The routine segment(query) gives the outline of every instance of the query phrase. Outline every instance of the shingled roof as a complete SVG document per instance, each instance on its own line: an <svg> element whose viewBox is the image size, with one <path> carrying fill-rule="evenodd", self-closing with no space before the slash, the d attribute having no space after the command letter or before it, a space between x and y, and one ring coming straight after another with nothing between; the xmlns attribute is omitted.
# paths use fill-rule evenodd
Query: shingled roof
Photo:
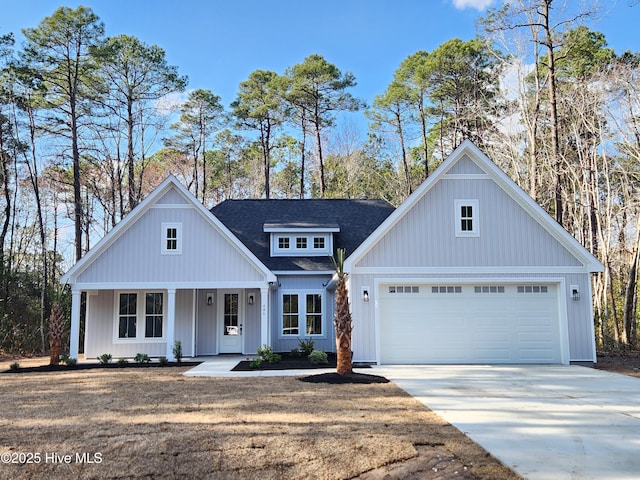
<svg viewBox="0 0 640 480"><path fill-rule="evenodd" d="M269 233L264 232L265 223L268 227L298 225L302 228L321 226L329 228L339 227L340 231L334 233L334 249L345 248L348 256L394 211L395 207L383 200L321 199L305 199L301 200L277 199L263 200L227 200L212 208L211 212L255 255L272 271L324 271L334 269L329 257L271 257L269 249Z"/></svg>

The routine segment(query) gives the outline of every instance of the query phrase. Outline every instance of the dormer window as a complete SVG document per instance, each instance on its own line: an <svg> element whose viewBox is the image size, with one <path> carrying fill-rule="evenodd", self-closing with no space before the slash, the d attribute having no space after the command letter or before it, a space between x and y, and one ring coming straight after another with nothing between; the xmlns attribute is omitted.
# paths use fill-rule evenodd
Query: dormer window
<svg viewBox="0 0 640 480"><path fill-rule="evenodd" d="M278 249L288 250L290 247L290 238L288 237L279 237L278 240Z"/></svg>
<svg viewBox="0 0 640 480"><path fill-rule="evenodd" d="M333 253L333 234L340 231L339 225L332 223L316 223L306 222L286 223L268 222L263 225L264 232L270 234L270 248L271 256L305 257L322 256L331 256Z"/></svg>

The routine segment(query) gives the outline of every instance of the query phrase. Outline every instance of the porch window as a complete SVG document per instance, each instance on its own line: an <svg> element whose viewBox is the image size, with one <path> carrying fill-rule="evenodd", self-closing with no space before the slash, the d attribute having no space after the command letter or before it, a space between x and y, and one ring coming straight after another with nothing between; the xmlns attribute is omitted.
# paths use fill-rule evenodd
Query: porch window
<svg viewBox="0 0 640 480"><path fill-rule="evenodd" d="M150 338L161 338L163 335L163 297L162 293L146 293L145 298L145 337Z"/></svg>
<svg viewBox="0 0 640 480"><path fill-rule="evenodd" d="M119 295L119 321L118 338L136 338L137 310L137 293L124 293Z"/></svg>
<svg viewBox="0 0 640 480"><path fill-rule="evenodd" d="M117 292L116 297L116 310L114 340L146 342L162 341L164 337L164 324L165 320L164 309L164 293L151 291L138 291L136 292Z"/></svg>

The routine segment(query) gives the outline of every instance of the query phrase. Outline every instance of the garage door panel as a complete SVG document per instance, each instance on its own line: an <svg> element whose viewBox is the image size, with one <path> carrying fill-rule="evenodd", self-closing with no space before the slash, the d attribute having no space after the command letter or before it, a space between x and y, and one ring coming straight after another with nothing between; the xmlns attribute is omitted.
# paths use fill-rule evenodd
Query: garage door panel
<svg viewBox="0 0 640 480"><path fill-rule="evenodd" d="M437 286L423 284L414 286L409 291L405 286L401 291L410 293L390 293L389 286L381 285L379 302L381 359L382 363L561 363L560 334L558 322L557 288L553 285L522 287L516 285L494 286L483 286L465 285L454 290L449 286Z"/></svg>

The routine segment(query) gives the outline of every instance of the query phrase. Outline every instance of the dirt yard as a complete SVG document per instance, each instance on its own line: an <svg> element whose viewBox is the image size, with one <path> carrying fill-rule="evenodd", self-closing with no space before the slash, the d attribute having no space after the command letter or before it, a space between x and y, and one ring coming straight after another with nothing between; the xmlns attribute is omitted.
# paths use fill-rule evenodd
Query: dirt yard
<svg viewBox="0 0 640 480"><path fill-rule="evenodd" d="M183 377L184 367L171 368L96 370L56 373L0 374L0 479L115 478L324 479L356 478L363 480L424 479L514 479L519 478L471 440L392 384L356 385L334 385L306 383L291 377L224 379ZM598 368L639 376L640 354L599 355ZM21 367L45 363L43 359L21 359ZM0 362L0 371L7 370L11 361Z"/></svg>
<svg viewBox="0 0 640 480"><path fill-rule="evenodd" d="M518 477L457 430L392 384L356 385L332 385L301 382L293 377L237 379L194 378L182 376L184 366L150 369L94 370L58 373L0 374L0 457L0 479L113 478L316 479L408 479L415 478L514 479ZM0 366L3 372L8 366L6 362Z"/></svg>

